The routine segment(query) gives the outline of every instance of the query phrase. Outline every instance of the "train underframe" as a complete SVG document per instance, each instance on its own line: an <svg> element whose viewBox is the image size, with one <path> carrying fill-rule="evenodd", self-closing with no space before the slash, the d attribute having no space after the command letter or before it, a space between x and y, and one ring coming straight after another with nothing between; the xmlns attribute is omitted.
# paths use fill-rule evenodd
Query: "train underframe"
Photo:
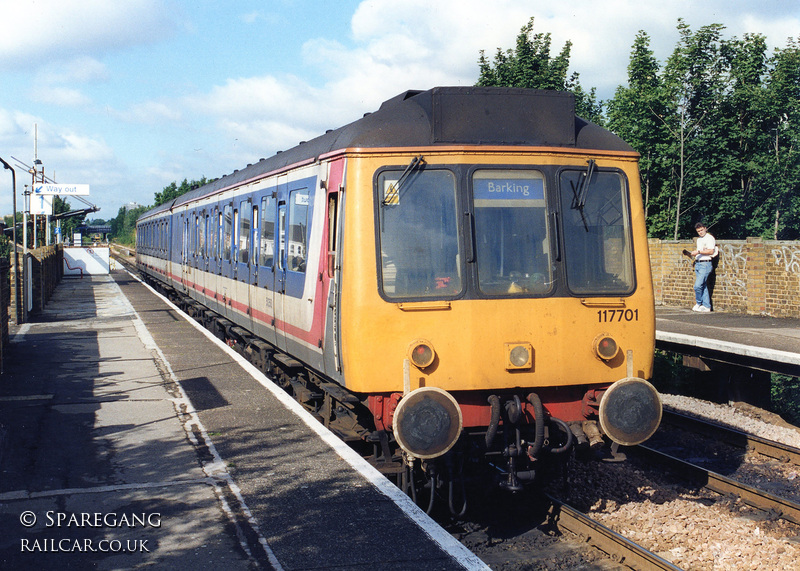
<svg viewBox="0 0 800 571"><path fill-rule="evenodd" d="M476 485L496 485L511 492L519 492L536 480L541 470L574 452L597 453L601 449L608 460L625 459L618 451L618 444L605 439L598 418L599 403L608 385L569 387L570 395L580 395L565 402L562 393L559 406L571 420L563 420L548 413L546 406L552 396L547 390L485 391L454 393L461 407L468 412L467 421L451 448L433 458L416 457L399 447L392 429L392 417L403 393L359 395L320 375L250 332L167 285L144 274L146 280L190 316L239 353L282 388L288 392L326 427L361 453L364 458L394 482L429 514L437 503L444 503L453 515L463 515L467 507L467 488Z"/></svg>

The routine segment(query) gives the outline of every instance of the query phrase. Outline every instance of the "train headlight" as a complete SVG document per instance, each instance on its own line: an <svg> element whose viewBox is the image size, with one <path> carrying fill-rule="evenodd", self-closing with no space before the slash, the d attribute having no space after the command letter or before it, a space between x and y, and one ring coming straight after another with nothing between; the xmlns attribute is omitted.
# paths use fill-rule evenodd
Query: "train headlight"
<svg viewBox="0 0 800 571"><path fill-rule="evenodd" d="M635 377L627 377L616 382L609 387L602 396L599 409L599 416L601 427L606 435L614 441L622 445L636 445L650 438L658 428L662 415L662 405L660 397L656 390L650 383L643 379Z"/></svg>
<svg viewBox="0 0 800 571"><path fill-rule="evenodd" d="M602 334L594 339L594 350L597 356L604 361L609 361L616 357L619 352L619 347L616 341L608 335Z"/></svg>
<svg viewBox="0 0 800 571"><path fill-rule="evenodd" d="M432 344L428 341L423 339L418 339L411 343L408 352L408 358L417 368L422 369L426 368L432 364L435 358L436 354Z"/></svg>
<svg viewBox="0 0 800 571"><path fill-rule="evenodd" d="M505 343L506 361L506 370L530 369L532 365L533 353L533 349L531 343Z"/></svg>
<svg viewBox="0 0 800 571"><path fill-rule="evenodd" d="M396 441L408 454L421 459L431 459L442 455L452 448L460 436L463 421L460 407L452 395L438 387L421 387L404 396L398 404L393 417L393 431Z"/></svg>

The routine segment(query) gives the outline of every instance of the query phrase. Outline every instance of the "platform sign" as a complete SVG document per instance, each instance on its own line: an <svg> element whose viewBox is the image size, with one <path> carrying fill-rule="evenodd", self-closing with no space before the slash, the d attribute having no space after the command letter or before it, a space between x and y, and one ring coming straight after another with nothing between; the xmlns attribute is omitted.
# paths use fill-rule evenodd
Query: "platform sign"
<svg viewBox="0 0 800 571"><path fill-rule="evenodd" d="M33 195L64 195L87 196L90 194L88 184L59 184L37 183L33 185Z"/></svg>
<svg viewBox="0 0 800 571"><path fill-rule="evenodd" d="M30 214L35 215L46 215L51 216L53 213L53 199L52 195L40 194L42 195L35 195L30 197Z"/></svg>

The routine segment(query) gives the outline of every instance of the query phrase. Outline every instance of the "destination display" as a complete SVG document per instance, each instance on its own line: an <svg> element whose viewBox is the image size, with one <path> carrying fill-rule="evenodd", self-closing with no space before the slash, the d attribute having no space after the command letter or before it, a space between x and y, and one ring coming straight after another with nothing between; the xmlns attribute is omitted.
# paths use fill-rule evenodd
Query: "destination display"
<svg viewBox="0 0 800 571"><path fill-rule="evenodd" d="M518 179L499 178L495 179L489 178L476 178L474 181L474 198L477 200L507 200L511 199L518 200L529 200L533 199L540 200L544 199L544 190L543 179L522 178Z"/></svg>

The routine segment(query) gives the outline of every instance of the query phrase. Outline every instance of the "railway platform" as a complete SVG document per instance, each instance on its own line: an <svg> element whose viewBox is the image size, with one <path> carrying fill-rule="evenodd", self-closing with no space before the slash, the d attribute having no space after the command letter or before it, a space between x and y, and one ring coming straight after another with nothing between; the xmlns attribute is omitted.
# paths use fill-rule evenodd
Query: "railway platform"
<svg viewBox="0 0 800 571"><path fill-rule="evenodd" d="M800 319L771 317L720 312L697 313L685 308L656 306L656 347L689 355L756 370L800 376Z"/></svg>
<svg viewBox="0 0 800 571"><path fill-rule="evenodd" d="M122 269L110 275L64 279L43 313L32 322L13 328L11 345L0 382L0 569L126 568L217 569L482 569L482 562L437 525L350 449L331 436L309 415L234 352L176 311L170 304Z"/></svg>

